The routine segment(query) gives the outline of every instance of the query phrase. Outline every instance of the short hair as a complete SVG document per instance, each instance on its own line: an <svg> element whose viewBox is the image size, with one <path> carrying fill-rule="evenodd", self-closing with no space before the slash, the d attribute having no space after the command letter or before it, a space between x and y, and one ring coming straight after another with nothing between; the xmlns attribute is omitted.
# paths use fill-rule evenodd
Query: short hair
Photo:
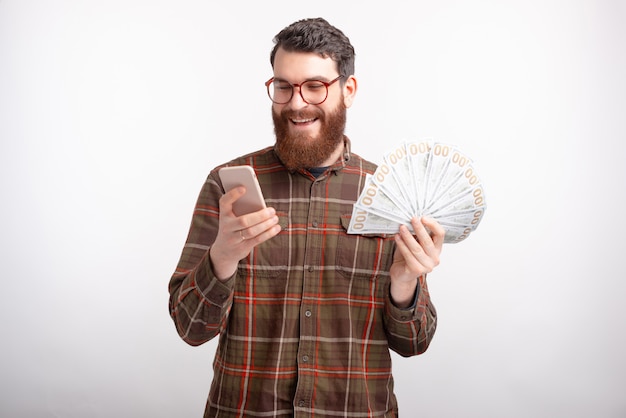
<svg viewBox="0 0 626 418"><path fill-rule="evenodd" d="M337 64L337 68L340 74L347 77L354 74L355 51L348 38L342 31L328 23L324 18L312 18L297 21L286 27L277 34L273 40L275 44L270 55L270 62L273 69L275 56L278 49L281 48L289 52L311 52L316 53L325 58L329 57Z"/></svg>

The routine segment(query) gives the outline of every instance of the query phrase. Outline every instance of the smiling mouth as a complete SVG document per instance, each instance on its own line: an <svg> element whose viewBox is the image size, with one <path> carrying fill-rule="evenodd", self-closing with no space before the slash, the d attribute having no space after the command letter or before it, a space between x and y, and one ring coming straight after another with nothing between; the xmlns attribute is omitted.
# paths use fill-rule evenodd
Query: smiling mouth
<svg viewBox="0 0 626 418"><path fill-rule="evenodd" d="M316 121L318 119L316 118L299 119L295 119L291 118L290 121L295 125L303 125L310 124Z"/></svg>

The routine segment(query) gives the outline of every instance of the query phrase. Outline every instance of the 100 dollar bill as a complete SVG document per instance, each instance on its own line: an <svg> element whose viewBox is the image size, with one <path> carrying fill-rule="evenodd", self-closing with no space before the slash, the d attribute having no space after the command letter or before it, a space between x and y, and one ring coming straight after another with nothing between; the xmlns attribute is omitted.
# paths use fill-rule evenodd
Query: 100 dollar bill
<svg viewBox="0 0 626 418"><path fill-rule="evenodd" d="M415 217L428 216L438 221L446 231L444 242L458 242L466 238L479 224L486 208L483 186L474 169L471 159L454 146L428 140L420 141L405 141L384 154L383 161L372 176L367 176L365 186L354 206L348 232L352 234L393 234L398 232L400 225L407 225L412 231L411 219Z"/></svg>

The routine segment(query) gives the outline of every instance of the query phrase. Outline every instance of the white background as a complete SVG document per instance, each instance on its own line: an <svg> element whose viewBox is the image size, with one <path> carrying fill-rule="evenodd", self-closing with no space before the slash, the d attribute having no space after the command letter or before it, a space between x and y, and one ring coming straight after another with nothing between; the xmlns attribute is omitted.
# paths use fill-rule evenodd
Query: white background
<svg viewBox="0 0 626 418"><path fill-rule="evenodd" d="M360 1L274 2L0 0L0 285L0 416L11 417L201 417L210 381L214 342L193 349L179 339L167 312L167 285L182 248L195 200L208 171L219 163L273 143L270 105L262 83L272 75L268 57L274 34L299 18L322 16L349 35L357 51L358 96L347 120L354 151L374 162L401 139L429 137L455 144L473 158L484 183L489 206L481 226L464 242L445 246L441 266L428 278L439 315L439 329L427 354L409 359L394 357L397 393L403 417L626 417L626 276L624 269L626 159L626 2L599 0L449 1Z"/></svg>

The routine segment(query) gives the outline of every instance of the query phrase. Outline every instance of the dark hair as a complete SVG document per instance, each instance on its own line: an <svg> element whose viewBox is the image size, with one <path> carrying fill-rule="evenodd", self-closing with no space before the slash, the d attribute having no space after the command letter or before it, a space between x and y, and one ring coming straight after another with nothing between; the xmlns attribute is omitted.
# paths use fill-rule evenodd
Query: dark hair
<svg viewBox="0 0 626 418"><path fill-rule="evenodd" d="M329 57L336 62L339 73L346 77L354 74L355 51L348 37L339 29L331 25L324 18L314 18L297 21L286 27L275 36L273 40L275 44L270 56L270 61L273 69L276 52L280 48L290 52L311 52L316 53L325 58Z"/></svg>

